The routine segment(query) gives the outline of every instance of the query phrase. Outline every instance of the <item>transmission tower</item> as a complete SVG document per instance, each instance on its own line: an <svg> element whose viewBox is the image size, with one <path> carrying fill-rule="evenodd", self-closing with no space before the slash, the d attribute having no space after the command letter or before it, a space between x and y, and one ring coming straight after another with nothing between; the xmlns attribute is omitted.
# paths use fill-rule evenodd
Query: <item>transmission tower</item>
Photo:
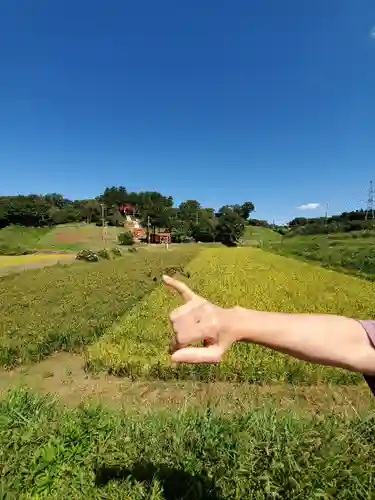
<svg viewBox="0 0 375 500"><path fill-rule="evenodd" d="M370 219L368 218L375 219L374 204L374 194L373 181L370 181L370 184L368 193L367 206L365 216L365 220L366 220Z"/></svg>

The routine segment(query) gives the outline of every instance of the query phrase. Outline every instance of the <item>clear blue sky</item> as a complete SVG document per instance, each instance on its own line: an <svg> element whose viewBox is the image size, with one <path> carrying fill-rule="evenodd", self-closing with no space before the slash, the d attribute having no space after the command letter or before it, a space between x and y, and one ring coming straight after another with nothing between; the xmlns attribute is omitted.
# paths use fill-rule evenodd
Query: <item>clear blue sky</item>
<svg viewBox="0 0 375 500"><path fill-rule="evenodd" d="M69 197L82 198L98 195L106 185L124 185L130 190L158 190L173 197L177 201L194 198L209 206L252 200L257 208L256 217L284 221L298 215L321 215L325 209L303 211L296 209L300 204L330 202L330 213L364 205L369 180L375 177L375 37L371 33L375 25L375 0L158 0L2 0L0 8L0 142L1 194L60 192Z"/></svg>

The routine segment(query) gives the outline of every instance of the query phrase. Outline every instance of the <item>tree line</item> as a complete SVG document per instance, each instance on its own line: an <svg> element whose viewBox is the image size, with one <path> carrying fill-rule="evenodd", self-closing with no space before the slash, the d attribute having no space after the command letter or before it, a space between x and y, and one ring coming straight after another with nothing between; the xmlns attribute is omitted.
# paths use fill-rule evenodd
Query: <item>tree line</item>
<svg viewBox="0 0 375 500"><path fill-rule="evenodd" d="M290 236L298 235L325 234L339 232L347 232L366 229L371 229L375 227L375 221L370 218L366 211L362 209L349 212L344 212L339 215L335 215L328 217L309 218L299 217L294 219L288 223L289 230L287 234Z"/></svg>
<svg viewBox="0 0 375 500"><path fill-rule="evenodd" d="M93 199L77 200L71 200L58 193L50 193L42 196L36 194L0 197L0 228L12 224L37 227L52 226L59 224L83 222L90 223L102 224L103 220L109 225L116 226L123 226L125 222L124 215L120 208L135 207L135 216L148 231L156 232L161 230L171 232L173 241L179 242L189 238L203 242L220 241L229 245L234 243L243 235L245 226L249 221L249 217L255 208L253 203L249 201L240 204L226 205L216 211L212 208L205 208L196 200L186 200L176 207L173 198L154 191L130 192L123 186L114 186L105 188L104 192ZM266 221L253 220L255 225L267 225Z"/></svg>

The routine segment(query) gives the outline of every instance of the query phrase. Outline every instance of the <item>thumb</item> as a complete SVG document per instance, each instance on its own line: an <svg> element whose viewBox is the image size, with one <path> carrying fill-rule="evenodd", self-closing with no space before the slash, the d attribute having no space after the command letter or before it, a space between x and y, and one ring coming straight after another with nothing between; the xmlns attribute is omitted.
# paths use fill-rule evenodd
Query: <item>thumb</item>
<svg viewBox="0 0 375 500"><path fill-rule="evenodd" d="M207 347L189 347L183 348L178 350L172 354L172 362L181 363L196 364L205 363L212 364L219 363L221 359L223 353L223 349L217 345L211 345Z"/></svg>
<svg viewBox="0 0 375 500"><path fill-rule="evenodd" d="M195 293L184 283L178 280L174 279L169 276L164 275L163 278L164 283L178 292L186 302L187 302L191 300L195 297Z"/></svg>

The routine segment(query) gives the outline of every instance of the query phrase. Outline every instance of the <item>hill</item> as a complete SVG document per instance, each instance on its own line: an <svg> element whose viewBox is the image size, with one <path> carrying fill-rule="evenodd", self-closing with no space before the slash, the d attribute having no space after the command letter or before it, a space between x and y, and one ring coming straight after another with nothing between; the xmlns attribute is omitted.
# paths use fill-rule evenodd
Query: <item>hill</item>
<svg viewBox="0 0 375 500"><path fill-rule="evenodd" d="M271 229L258 226L245 226L245 232L243 238L247 243L256 246L262 246L269 243L274 242L281 242L281 235Z"/></svg>
<svg viewBox="0 0 375 500"><path fill-rule="evenodd" d="M371 231L358 231L346 233L335 233L322 235L284 237L278 241L269 241L265 248L282 255L291 256L314 262L325 267L337 270L371 280L375 280L375 232Z"/></svg>

